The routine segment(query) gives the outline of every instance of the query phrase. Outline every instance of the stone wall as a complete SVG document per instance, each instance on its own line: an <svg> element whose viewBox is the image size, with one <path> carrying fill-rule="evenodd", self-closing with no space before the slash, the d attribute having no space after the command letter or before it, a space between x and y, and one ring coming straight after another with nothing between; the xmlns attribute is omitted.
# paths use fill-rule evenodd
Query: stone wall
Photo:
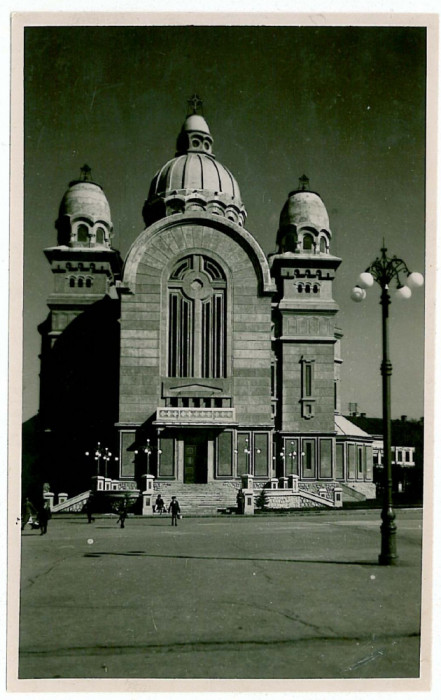
<svg viewBox="0 0 441 700"><path fill-rule="evenodd" d="M124 283L131 293L123 294L121 300L121 326L120 423L143 423L153 415L157 407L164 405L161 380L167 376L167 303L165 286L169 272L178 259L190 253L200 253L214 258L224 269L228 278L227 326L228 339L227 375L233 377L232 401L239 424L256 426L271 423L271 394L270 377L271 355L271 297L262 295L263 274L248 242L244 232L238 233L237 228L224 222L220 231L208 221L198 224L181 221L172 227L167 219L159 226L154 226L141 234L128 256Z"/></svg>

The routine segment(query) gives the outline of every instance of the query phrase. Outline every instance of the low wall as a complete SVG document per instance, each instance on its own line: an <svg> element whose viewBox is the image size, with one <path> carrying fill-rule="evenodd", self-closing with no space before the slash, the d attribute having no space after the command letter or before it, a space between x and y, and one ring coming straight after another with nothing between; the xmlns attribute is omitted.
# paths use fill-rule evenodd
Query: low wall
<svg viewBox="0 0 441 700"><path fill-rule="evenodd" d="M283 493L283 490L265 490L265 492L268 497L268 502L265 508L279 510L287 509L314 508L321 508L326 507L319 503L306 498L299 494L295 494ZM254 492L255 502L258 497L259 493ZM257 512L260 509L256 508Z"/></svg>
<svg viewBox="0 0 441 700"><path fill-rule="evenodd" d="M376 487L375 483L371 482L345 482L345 486L346 486L363 495L368 499L376 499Z"/></svg>

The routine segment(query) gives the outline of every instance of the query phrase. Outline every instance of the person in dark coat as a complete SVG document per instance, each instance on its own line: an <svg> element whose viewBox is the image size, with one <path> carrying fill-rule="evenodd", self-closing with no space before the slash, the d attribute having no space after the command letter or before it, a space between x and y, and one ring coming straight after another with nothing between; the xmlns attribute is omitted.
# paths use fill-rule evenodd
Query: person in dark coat
<svg viewBox="0 0 441 700"><path fill-rule="evenodd" d="M42 535L47 534L47 529L48 521L51 517L50 508L48 504L43 504L39 510L37 515L40 528L40 534Z"/></svg>
<svg viewBox="0 0 441 700"><path fill-rule="evenodd" d="M94 522L96 520L93 516L93 506L92 499L93 498L89 497L86 503L85 507L85 511L87 515L88 519L88 523Z"/></svg>
<svg viewBox="0 0 441 700"><path fill-rule="evenodd" d="M244 512L245 497L243 492L242 489L239 489L236 500L237 500L237 513L239 514L243 514Z"/></svg>
<svg viewBox="0 0 441 700"><path fill-rule="evenodd" d="M159 494L156 499L155 504L155 512L159 512L161 514L165 511L164 502L162 498L161 494Z"/></svg>
<svg viewBox="0 0 441 700"><path fill-rule="evenodd" d="M127 507L125 504L121 509L119 513L119 517L116 524L120 523L120 527L123 528L125 527L125 520L127 517Z"/></svg>
<svg viewBox="0 0 441 700"><path fill-rule="evenodd" d="M177 526L178 515L180 512L180 508L179 503L176 498L176 496L172 496L172 499L168 508L168 512L171 512L172 519L171 523L172 527L173 525Z"/></svg>
<svg viewBox="0 0 441 700"><path fill-rule="evenodd" d="M26 525L30 520L32 524L33 517L36 515L36 509L28 498L26 498L23 507L23 511L21 529L23 531Z"/></svg>

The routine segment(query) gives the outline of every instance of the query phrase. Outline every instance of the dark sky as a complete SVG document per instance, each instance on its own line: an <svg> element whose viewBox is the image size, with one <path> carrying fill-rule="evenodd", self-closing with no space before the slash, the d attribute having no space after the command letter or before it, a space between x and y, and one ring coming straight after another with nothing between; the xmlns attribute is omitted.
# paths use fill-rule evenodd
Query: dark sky
<svg viewBox="0 0 441 700"><path fill-rule="evenodd" d="M337 323L343 330L342 408L345 412L349 401L357 402L360 410L374 416L381 416L381 318L378 287L369 291L367 301L357 305L348 298L358 275L380 252L383 236L389 252L403 258L410 268L424 272L425 222L425 129L426 29L413 27L186 27L34 27L25 29L25 105L24 420L36 413L38 407L39 337L37 326L47 315L46 299L52 288L52 275L42 249L56 244L55 220L62 195L85 161L92 167L93 178L103 186L110 204L115 234L113 244L124 255L143 227L141 210L154 174L175 152L176 138L186 114L187 99L196 91L204 101L204 114L214 139L214 154L236 176L248 214L246 226L267 253L274 251L279 215L290 190L295 189L303 172L327 205L332 233L331 252L343 259L333 293L341 309ZM407 301L391 302L392 416L420 417L423 413L424 292L419 290Z"/></svg>

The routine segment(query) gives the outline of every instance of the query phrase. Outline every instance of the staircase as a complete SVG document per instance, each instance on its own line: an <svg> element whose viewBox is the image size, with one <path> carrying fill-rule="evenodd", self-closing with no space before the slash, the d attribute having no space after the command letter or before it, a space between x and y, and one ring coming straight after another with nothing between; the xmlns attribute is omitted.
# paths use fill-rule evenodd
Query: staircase
<svg viewBox="0 0 441 700"><path fill-rule="evenodd" d="M183 516L188 515L215 515L222 511L236 508L236 499L238 487L227 483L188 484L178 483L174 485L156 484L155 489L154 501L159 493L161 494L167 509L173 495L176 496L181 508L181 512Z"/></svg>
<svg viewBox="0 0 441 700"><path fill-rule="evenodd" d="M87 501L90 494L90 490L79 494L67 500L52 507L51 510L52 513L67 512L80 512Z"/></svg>

